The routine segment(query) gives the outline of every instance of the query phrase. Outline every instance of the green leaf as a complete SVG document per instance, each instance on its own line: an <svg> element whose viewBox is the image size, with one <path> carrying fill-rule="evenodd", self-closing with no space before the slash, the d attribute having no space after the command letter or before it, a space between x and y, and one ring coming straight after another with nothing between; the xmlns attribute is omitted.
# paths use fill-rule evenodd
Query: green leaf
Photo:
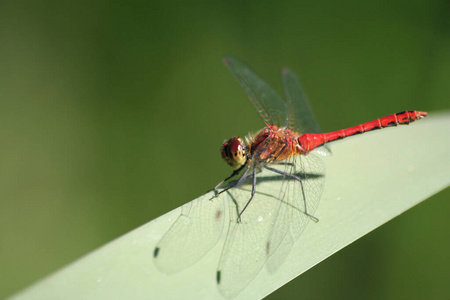
<svg viewBox="0 0 450 300"><path fill-rule="evenodd" d="M377 131L350 138L332 145L333 156L323 158L327 168L327 174L324 193L315 215L320 221L316 223L310 222L303 234L296 242L285 261L275 273L270 275L265 267L235 299L251 299L262 298L350 243L446 187L450 184L450 161L447 157L450 146L450 113L430 113L428 117L411 125ZM153 260L155 246L179 215L180 208L146 224L100 248L11 298L19 300L34 299L202 299L223 298L218 290L216 282L216 270L223 244L224 235L211 250L196 263L173 275L162 274L156 267ZM195 201L208 201L209 196L202 196Z"/></svg>

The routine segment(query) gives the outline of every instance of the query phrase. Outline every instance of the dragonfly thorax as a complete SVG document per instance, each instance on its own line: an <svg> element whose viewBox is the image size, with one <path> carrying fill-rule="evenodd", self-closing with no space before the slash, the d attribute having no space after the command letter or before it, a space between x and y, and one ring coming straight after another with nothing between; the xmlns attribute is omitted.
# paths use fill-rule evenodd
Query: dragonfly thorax
<svg viewBox="0 0 450 300"><path fill-rule="evenodd" d="M240 137L235 136L224 142L221 148L221 153L222 157L227 163L229 165L234 168L237 168L245 164L247 160L247 153L245 144Z"/></svg>

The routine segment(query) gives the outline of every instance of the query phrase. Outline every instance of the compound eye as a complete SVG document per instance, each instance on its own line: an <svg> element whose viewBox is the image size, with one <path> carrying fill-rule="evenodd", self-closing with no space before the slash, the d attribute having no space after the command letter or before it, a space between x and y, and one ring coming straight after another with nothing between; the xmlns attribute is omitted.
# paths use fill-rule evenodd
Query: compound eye
<svg viewBox="0 0 450 300"><path fill-rule="evenodd" d="M246 161L246 157L245 146L241 138L237 137L233 137L227 141L223 143L221 150L221 154L223 159L233 168L237 168L243 165Z"/></svg>

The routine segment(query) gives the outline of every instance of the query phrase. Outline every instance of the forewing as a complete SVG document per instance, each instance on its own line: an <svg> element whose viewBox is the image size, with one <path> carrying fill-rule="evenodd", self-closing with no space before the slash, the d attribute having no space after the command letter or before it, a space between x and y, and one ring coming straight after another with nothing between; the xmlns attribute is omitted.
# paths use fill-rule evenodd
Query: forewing
<svg viewBox="0 0 450 300"><path fill-rule="evenodd" d="M221 235L224 225L225 214L224 209L224 200L220 197L210 200L205 196L201 198L185 204L182 208L181 213L169 230L163 237L154 250L154 261L159 270L167 274L176 273L195 263L207 253L217 242Z"/></svg>
<svg viewBox="0 0 450 300"><path fill-rule="evenodd" d="M303 134L308 133L322 133L319 125L315 118L310 104L300 85L298 78L293 72L286 68L282 69L282 80L288 108L288 127L295 132ZM322 147L323 154L327 155L326 150L330 151L329 148L325 146L326 147Z"/></svg>
<svg viewBox="0 0 450 300"><path fill-rule="evenodd" d="M242 62L236 58L231 56L224 57L224 63L245 90L250 100L263 120L268 125L275 125L281 127L287 126L287 109L286 104L276 91L275 91L263 80L258 76L247 66Z"/></svg>
<svg viewBox="0 0 450 300"><path fill-rule="evenodd" d="M282 173L277 173L266 169L258 174L255 194L250 204L241 216L242 222L237 222L238 214L250 198L251 192L251 175L245 185L230 190L230 226L219 264L217 275L219 289L226 297L232 297L240 292L254 279L266 262L270 272L275 272L289 253L294 243L299 237L311 219L318 205L323 188L325 171L324 165L317 156L311 154L307 156L296 156L278 165L268 165ZM301 182L295 178L301 179Z"/></svg>
<svg viewBox="0 0 450 300"><path fill-rule="evenodd" d="M278 204L276 199L270 196L257 192L254 197L251 203L242 215L242 222L237 222L238 211L241 211L246 202L250 199L250 195L251 185L246 190L235 188L229 192L234 202L231 201L229 210L231 214L229 230L219 263L217 274L218 287L221 293L228 298L235 296L245 288L256 276L262 268L266 260L266 244L273 221L273 211L277 209Z"/></svg>
<svg viewBox="0 0 450 300"><path fill-rule="evenodd" d="M284 165L270 165L273 167L285 173L294 176L284 176L281 195L281 204L275 218L274 224L269 235L267 251L268 258L267 265L268 270L273 274L283 262L289 253L293 245L299 238L308 224L310 220L316 220L314 215L319 203L324 186L325 178L325 167L320 157L310 153L311 154L293 156L286 161Z"/></svg>

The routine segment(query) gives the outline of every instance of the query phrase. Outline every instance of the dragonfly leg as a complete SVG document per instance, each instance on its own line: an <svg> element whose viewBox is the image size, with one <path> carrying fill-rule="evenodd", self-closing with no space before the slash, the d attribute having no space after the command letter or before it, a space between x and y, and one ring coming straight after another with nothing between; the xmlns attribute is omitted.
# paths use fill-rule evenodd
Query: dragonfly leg
<svg viewBox="0 0 450 300"><path fill-rule="evenodd" d="M276 169L268 166L265 166L265 168L276 173L289 177L296 180L300 183L301 187L304 205L305 209L304 214L309 217L309 218L315 222L318 222L318 219L315 217L309 214L307 210L307 206L305 193L302 179L299 177L293 174L290 174Z"/></svg>
<svg viewBox="0 0 450 300"><path fill-rule="evenodd" d="M229 179L230 179L238 174L239 172L245 165L244 165L234 172L233 173L233 174L226 179L220 183L213 189L215 192L215 194L210 200L217 197L221 194L227 191L236 186L244 179L245 179L246 175L250 169L249 165L247 165L247 168L243 174L234 182L229 186L223 189L222 191L218 192L217 192L216 188L220 187L223 183Z"/></svg>
<svg viewBox="0 0 450 300"><path fill-rule="evenodd" d="M258 174L262 172L263 171L261 167L259 166L255 166L256 172Z"/></svg>
<svg viewBox="0 0 450 300"><path fill-rule="evenodd" d="M275 162L272 164L283 165L287 165L293 167L295 166L295 164L290 162Z"/></svg>
<svg viewBox="0 0 450 300"><path fill-rule="evenodd" d="M238 222L241 222L241 217L244 212L250 203L254 196L256 188L256 170L254 167L252 177L253 175L251 196L250 198L240 213L239 212L238 218Z"/></svg>
<svg viewBox="0 0 450 300"><path fill-rule="evenodd" d="M273 162L275 163L271 163L274 164L288 166L292 167L294 170L293 172L296 173L296 169L295 169L296 165L294 163L288 162Z"/></svg>
<svg viewBox="0 0 450 300"><path fill-rule="evenodd" d="M239 168L233 171L232 174L225 179L220 182L212 189L207 191L207 193L214 191L215 192L215 196L213 198L217 197L219 193L218 194L216 190L227 181L232 178L238 175L241 171L246 165L246 163Z"/></svg>

